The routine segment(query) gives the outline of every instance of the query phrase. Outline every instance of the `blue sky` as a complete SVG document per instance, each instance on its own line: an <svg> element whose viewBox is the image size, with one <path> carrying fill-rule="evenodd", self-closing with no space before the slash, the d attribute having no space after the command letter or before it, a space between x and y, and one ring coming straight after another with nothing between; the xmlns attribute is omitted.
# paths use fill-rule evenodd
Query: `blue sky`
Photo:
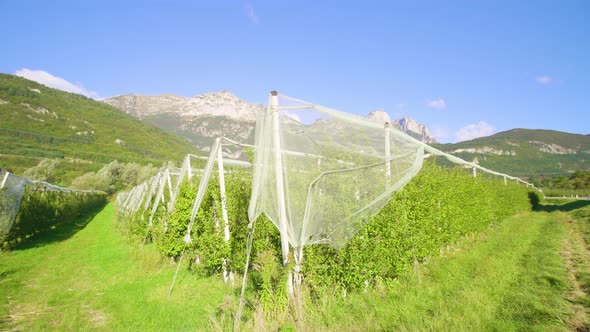
<svg viewBox="0 0 590 332"><path fill-rule="evenodd" d="M186 96L227 89L249 102L265 103L270 90L344 111L364 115L376 109L384 109L394 118L407 116L427 125L442 142L451 142L514 128L551 129L584 134L590 134L590 1L255 1L60 1L0 0L0 72L41 76L43 70L57 83L71 86L95 98L104 98L128 93L151 94L171 93Z"/></svg>

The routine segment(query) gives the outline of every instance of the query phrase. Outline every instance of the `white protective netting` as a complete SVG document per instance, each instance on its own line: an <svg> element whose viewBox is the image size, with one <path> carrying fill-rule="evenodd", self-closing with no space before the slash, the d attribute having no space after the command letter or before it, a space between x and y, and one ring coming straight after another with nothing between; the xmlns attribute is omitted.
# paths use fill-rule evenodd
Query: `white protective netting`
<svg viewBox="0 0 590 332"><path fill-rule="evenodd" d="M11 173L3 173L0 177L0 242L5 239L13 225L19 210L21 201L27 181L25 178L19 177Z"/></svg>
<svg viewBox="0 0 590 332"><path fill-rule="evenodd" d="M301 248L306 245L319 243L328 244L335 248L341 248L359 229L361 224L378 211L390 200L394 192L404 186L422 167L424 145L388 124L377 123L367 119L281 95L271 95L268 110L260 113L257 120L254 170L252 192L249 210L249 218L252 222L263 212L283 234L287 234L289 243L295 248Z"/></svg>
<svg viewBox="0 0 590 332"><path fill-rule="evenodd" d="M97 191L72 189L58 186L46 182L27 179L8 172L2 172L0 175L0 242L5 240L13 226L16 218L21 206L21 202L26 188L31 188L40 191L52 191L78 193L95 193Z"/></svg>
<svg viewBox="0 0 590 332"><path fill-rule="evenodd" d="M152 178L134 187L128 192L120 192L117 196L116 203L119 213L126 217L132 217L141 212L142 219L145 212L149 210L148 225L152 226L154 216L159 206L164 205L168 214L174 207L183 180L188 174L189 180L192 175L188 155L184 160L182 168L168 167L160 171ZM166 228L166 219L164 223Z"/></svg>

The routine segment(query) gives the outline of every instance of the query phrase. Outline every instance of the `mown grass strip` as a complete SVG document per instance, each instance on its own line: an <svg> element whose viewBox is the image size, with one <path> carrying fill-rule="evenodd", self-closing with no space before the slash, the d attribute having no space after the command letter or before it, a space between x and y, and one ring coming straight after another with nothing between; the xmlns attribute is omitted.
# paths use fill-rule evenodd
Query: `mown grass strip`
<svg viewBox="0 0 590 332"><path fill-rule="evenodd" d="M46 237L63 239L58 241L47 241L43 238L36 239L38 244L8 252L0 253L0 330L51 330L190 330L207 328L210 314L223 299L226 292L230 292L218 278L197 278L182 269L177 287L171 297L167 297L167 289L172 277L173 270L167 263L162 261L158 252L152 247L130 248L125 240L113 226L114 207L108 204L92 221L76 233L66 238L50 234Z"/></svg>

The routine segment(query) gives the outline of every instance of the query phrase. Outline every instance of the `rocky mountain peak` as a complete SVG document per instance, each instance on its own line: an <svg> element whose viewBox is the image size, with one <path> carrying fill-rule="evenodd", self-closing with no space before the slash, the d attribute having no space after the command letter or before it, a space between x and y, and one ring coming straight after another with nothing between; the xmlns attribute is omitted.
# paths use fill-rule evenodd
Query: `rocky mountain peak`
<svg viewBox="0 0 590 332"><path fill-rule="evenodd" d="M394 125L403 131L420 140L425 143L437 143L437 141L433 134L429 131L427 127L421 124L410 118L406 117L402 117L401 119L394 121Z"/></svg>
<svg viewBox="0 0 590 332"><path fill-rule="evenodd" d="M392 121L388 113L383 110L377 110L368 114L367 118L373 121L378 123L382 123L389 122L402 131L408 134L413 137L418 139L426 143L437 143L436 139L432 133L423 125L410 118L406 117L402 117L401 119Z"/></svg>
<svg viewBox="0 0 590 332"><path fill-rule="evenodd" d="M257 111L263 107L263 105L247 103L229 91L223 89L223 91L207 93L191 97L186 97L170 94L166 94L155 96L133 95L129 95L114 97L103 101L141 119L162 114L169 114L178 116L182 118L192 117L213 116L220 116L247 121L255 121Z"/></svg>
<svg viewBox="0 0 590 332"><path fill-rule="evenodd" d="M375 122L381 123L390 122L391 124L391 119L389 115L383 110L375 110L377 111L370 112L367 117L369 119Z"/></svg>

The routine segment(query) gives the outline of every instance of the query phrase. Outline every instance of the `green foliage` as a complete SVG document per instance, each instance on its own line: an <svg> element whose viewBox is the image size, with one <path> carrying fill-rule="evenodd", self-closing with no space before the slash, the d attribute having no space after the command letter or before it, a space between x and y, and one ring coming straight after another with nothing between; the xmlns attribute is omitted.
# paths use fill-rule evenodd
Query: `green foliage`
<svg viewBox="0 0 590 332"><path fill-rule="evenodd" d="M230 230L230 242L226 244L223 233L224 222L222 218L219 185L218 181L212 177L199 211L196 216L191 235L192 242L186 246L186 255L190 257L192 270L200 274L208 275L220 272L223 267L224 260L229 271L243 273L246 256L245 250L248 232L248 221L247 212L251 185L249 174L242 170L232 169L226 176L226 200ZM153 227L149 228L147 222L150 212L133 216L119 216L121 223L129 234L133 234L135 239L144 238L148 233L163 255L174 258L178 258L185 247L184 239L195 199L199 178L195 177L192 184L187 182L183 183L180 189L174 210L167 213L165 204L160 204L157 210ZM272 223L262 217L257 223L252 248L252 256L255 257L259 252L271 250L276 256L280 255L280 235ZM166 202L168 193L164 190Z"/></svg>
<svg viewBox="0 0 590 332"><path fill-rule="evenodd" d="M257 253L253 263L253 270L257 272L253 279L255 286L258 290L259 296L259 302L265 315L267 320L272 320L283 313L287 308L287 274L279 260L272 250L264 250Z"/></svg>
<svg viewBox="0 0 590 332"><path fill-rule="evenodd" d="M30 186L25 188L20 205L20 209L13 225L2 244L2 248L11 248L39 234L44 233L72 222L85 213L106 204L106 194L98 192L80 193L82 192L50 191L39 190Z"/></svg>
<svg viewBox="0 0 590 332"><path fill-rule="evenodd" d="M56 173L58 172L61 161L58 159L49 159L43 158L37 166L27 169L23 174L23 176L32 180L35 180L49 182L55 182Z"/></svg>
<svg viewBox="0 0 590 332"><path fill-rule="evenodd" d="M116 160L104 166L97 172L91 172L83 174L72 181L72 188L88 190L98 190L103 191L110 195L118 191L128 189L137 185L151 178L157 172L157 168L151 165L140 165L136 163L123 163Z"/></svg>
<svg viewBox="0 0 590 332"><path fill-rule="evenodd" d="M305 251L304 270L306 281L312 290L337 287L343 290L360 289L397 278L402 273L410 269L415 260L424 261L435 255L442 249L466 235L476 233L516 213L531 209L526 187L513 183L505 185L503 181L483 176L473 177L467 172L461 169L447 170L428 162L418 175L383 208L379 214L372 218L342 250L338 251L319 245L308 246Z"/></svg>
<svg viewBox="0 0 590 332"><path fill-rule="evenodd" d="M550 177L537 177L533 179L536 185L545 189L559 189L570 190L570 192L574 192L577 190L590 190L590 171L581 171L576 171L568 177L564 176Z"/></svg>
<svg viewBox="0 0 590 332"><path fill-rule="evenodd" d="M341 292L372 287L391 283L402 274L411 269L415 261L424 262L437 255L441 250L468 235L474 234L500 222L510 216L531 209L531 203L526 186L481 174L474 178L469 171L460 168L448 169L431 162L425 164L419 174L382 209L380 213L364 224L356 235L345 247L338 251L324 245L314 245L305 247L303 271L306 283L316 295L326 289ZM197 217L191 235L193 242L186 247L192 270L207 275L221 271L225 258L228 270L243 273L249 228L247 214L251 184L250 175L245 171L232 169L226 176L227 205L231 235L230 243L225 243L223 236L223 221L221 216L218 181L213 176ZM274 272L275 261L269 257L281 257L280 236L275 226L263 216L256 223L252 251L254 259L254 288L259 291L261 303L269 308L277 308L275 294L281 291L279 277ZM194 179L192 186L188 183L183 184L175 209L167 216L163 206L158 209L161 219L152 228L153 238L162 253L170 257L178 257L185 245L183 241L196 193L198 179ZM146 219L137 218L126 226L145 229ZM162 220L168 221L166 229Z"/></svg>

